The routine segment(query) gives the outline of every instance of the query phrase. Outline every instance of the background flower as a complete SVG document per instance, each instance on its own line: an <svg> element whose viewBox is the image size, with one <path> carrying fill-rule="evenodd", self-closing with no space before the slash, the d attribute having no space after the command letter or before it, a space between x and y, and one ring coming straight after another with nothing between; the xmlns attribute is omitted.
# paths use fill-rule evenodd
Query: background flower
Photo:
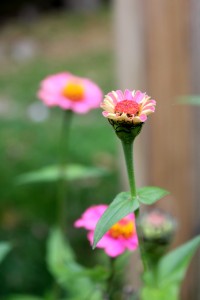
<svg viewBox="0 0 200 300"><path fill-rule="evenodd" d="M112 257L115 257L121 254L126 250L130 250L132 251L136 249L138 245L138 240L136 232L135 221L134 214L129 214L124 218L110 228L110 229L102 238L97 245L98 248L103 248L106 254ZM93 243L94 231L97 223L100 218L107 208L107 205L97 205L89 208L84 212L80 219L77 220L73 225L78 228L83 227L89 231L87 236L89 241L92 246Z"/></svg>
<svg viewBox="0 0 200 300"><path fill-rule="evenodd" d="M46 77L41 83L40 88L38 92L38 98L44 102L48 106L58 106L65 110L71 110L77 113L82 114L86 113L91 109L98 108L100 103L102 100L102 91L95 83L88 79L75 76L69 73L65 72L64 73L60 73Z"/></svg>
<svg viewBox="0 0 200 300"><path fill-rule="evenodd" d="M177 226L176 221L171 215L162 211L158 209L154 209L140 216L138 223L140 233L143 239L143 246L145 250L146 256L150 265L154 267L159 261L161 257L165 254L169 247L172 241Z"/></svg>
<svg viewBox="0 0 200 300"><path fill-rule="evenodd" d="M158 239L167 240L171 240L175 232L177 225L175 219L169 214L158 209L154 209L146 213L141 216L139 221L139 225L142 231L143 235L146 240L156 240L158 243Z"/></svg>
<svg viewBox="0 0 200 300"><path fill-rule="evenodd" d="M144 93L140 91L131 91L126 89L124 93L121 90L113 91L107 94L100 106L104 109L103 115L104 117L118 121L123 121L130 122L135 124L142 123L146 121L148 115L155 111L156 100L151 100L149 96Z"/></svg>

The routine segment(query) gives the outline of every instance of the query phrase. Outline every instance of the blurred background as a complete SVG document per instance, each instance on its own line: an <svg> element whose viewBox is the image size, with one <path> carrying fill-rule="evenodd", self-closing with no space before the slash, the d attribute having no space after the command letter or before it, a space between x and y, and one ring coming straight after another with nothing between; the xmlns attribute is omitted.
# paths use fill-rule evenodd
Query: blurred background
<svg viewBox="0 0 200 300"><path fill-rule="evenodd" d="M200 206L199 201L200 146L199 139L200 117L200 108L189 104L190 95L198 95L200 91L200 29L199 15L200 3L196 0L112 0L54 0L50 1L42 0L12 0L0 4L0 157L1 164L0 181L0 239L11 241L13 248L0 267L0 299L14 293L25 293L42 295L51 287L53 280L47 269L45 261L45 244L49 229L56 219L55 211L57 187L55 183L38 183L23 185L18 185L16 180L19 175L58 162L59 142L62 113L58 108L48 109L41 104L36 95L40 81L47 75L68 70L78 76L89 77L99 85L105 94L111 90L122 88L146 90L157 102L157 113L150 117L135 145L135 156L137 185L157 185L169 190L172 194L157 205L171 213L179 223L174 246L179 245L199 233ZM78 181L70 185L68 215L68 234L79 261L86 265L92 265L99 250L92 252L83 232L73 229L73 223L89 205L96 203L108 203L116 194L127 186L124 163L119 144L111 128L102 116L100 109L82 116L76 115L73 120L70 143L70 162L106 168L109 172L92 180ZM200 299L200 262L198 254L195 261L191 267L184 285L181 299ZM189 102L183 105L178 102L183 95Z"/></svg>

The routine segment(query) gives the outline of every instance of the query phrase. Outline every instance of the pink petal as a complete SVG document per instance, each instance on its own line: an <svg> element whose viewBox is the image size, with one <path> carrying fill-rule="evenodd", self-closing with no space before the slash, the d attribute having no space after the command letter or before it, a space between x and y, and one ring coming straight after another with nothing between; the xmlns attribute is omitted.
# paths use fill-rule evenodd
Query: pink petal
<svg viewBox="0 0 200 300"><path fill-rule="evenodd" d="M132 92L130 90L126 89L124 93L124 96L125 100L133 100L134 99L132 95Z"/></svg>
<svg viewBox="0 0 200 300"><path fill-rule="evenodd" d="M127 249L131 251L133 251L137 249L138 245L138 239L136 234L134 235L132 235L134 236L128 239L124 239L124 244Z"/></svg>
<svg viewBox="0 0 200 300"><path fill-rule="evenodd" d="M52 94L50 93L49 95L49 92L45 92L44 90L39 90L37 94L37 97L41 100L48 106L52 106L57 105L57 97L56 97Z"/></svg>
<svg viewBox="0 0 200 300"><path fill-rule="evenodd" d="M139 115L140 120L143 122L145 122L147 120L147 116L144 114L140 114L142 115Z"/></svg>
<svg viewBox="0 0 200 300"><path fill-rule="evenodd" d="M106 247L104 249L105 253L111 257L115 257L118 256L124 252L125 252L126 248L125 250L125 245L122 243L121 243L119 239L113 239L108 243L107 243Z"/></svg>
<svg viewBox="0 0 200 300"><path fill-rule="evenodd" d="M121 101L125 100L123 92L120 90L116 90L116 92L118 96L118 100Z"/></svg>
<svg viewBox="0 0 200 300"><path fill-rule="evenodd" d="M144 102L140 105L143 107L151 106L154 107L156 106L156 103L154 104L155 103L149 100L147 100L144 104Z"/></svg>
<svg viewBox="0 0 200 300"><path fill-rule="evenodd" d="M146 110L151 110L153 113L155 111L155 107L154 106L150 106L146 105L148 106L145 105L142 109L142 113Z"/></svg>
<svg viewBox="0 0 200 300"><path fill-rule="evenodd" d="M108 112L104 111L103 110L102 114L105 118L106 117L110 114Z"/></svg>
<svg viewBox="0 0 200 300"><path fill-rule="evenodd" d="M137 103L140 103L143 99L145 97L145 93L142 93L142 92L138 90L138 91L135 92L134 99Z"/></svg>
<svg viewBox="0 0 200 300"><path fill-rule="evenodd" d="M88 230L94 230L98 221L107 208L109 206L105 205L96 205L98 206L93 206L89 208L82 214L81 218L77 220L74 224L75 227L83 227Z"/></svg>
<svg viewBox="0 0 200 300"><path fill-rule="evenodd" d="M113 257L115 257L121 254L125 251L125 248L124 243L122 243L119 239L115 239L111 237L109 237L106 233L102 238L97 245L97 248L101 248L104 249L105 253L110 256ZM93 243L93 240L94 232L89 232L87 236L91 244Z"/></svg>
<svg viewBox="0 0 200 300"><path fill-rule="evenodd" d="M117 104L117 100L114 94L112 93L114 92L109 92L107 95L112 99L114 104Z"/></svg>
<svg viewBox="0 0 200 300"><path fill-rule="evenodd" d="M69 79L73 77L70 73L58 73L58 74L47 76L41 83L41 89L42 89L49 92L49 93L52 92L60 93L60 90L65 86Z"/></svg>
<svg viewBox="0 0 200 300"><path fill-rule="evenodd" d="M156 101L152 99L147 101L149 102L147 103L151 103L152 105L156 105Z"/></svg>
<svg viewBox="0 0 200 300"><path fill-rule="evenodd" d="M100 88L93 82L88 79L84 79L82 80L85 90L84 102L87 103L87 106L93 108L97 108L99 107L101 102L103 98L103 94ZM81 102L77 102L76 105L81 104Z"/></svg>

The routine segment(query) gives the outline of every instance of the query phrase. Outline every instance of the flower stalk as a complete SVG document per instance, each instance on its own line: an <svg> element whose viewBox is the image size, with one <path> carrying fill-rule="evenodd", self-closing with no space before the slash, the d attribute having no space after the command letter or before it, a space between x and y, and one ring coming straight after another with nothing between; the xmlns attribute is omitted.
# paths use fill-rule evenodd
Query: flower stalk
<svg viewBox="0 0 200 300"><path fill-rule="evenodd" d="M136 197L136 191L135 178L133 164L133 142L129 143L125 143L123 140L122 143L125 159L128 176L129 183L130 187L130 190L132 198Z"/></svg>
<svg viewBox="0 0 200 300"><path fill-rule="evenodd" d="M102 112L103 116L108 119L109 122L113 127L117 136L121 140L124 152L128 176L132 201L136 201L137 194L136 189L134 172L133 161L133 143L136 137L140 132L144 123L147 119L147 116L151 114L155 111L156 101L152 99L147 95L138 90L139 91L131 91L127 89L123 92L120 90L113 91L108 93L101 104ZM137 220L139 217L139 208L135 211L136 221L136 226L138 235L139 245L141 257L145 272L148 268L147 261L145 257L145 253L143 247L143 241L141 236L137 227Z"/></svg>
<svg viewBox="0 0 200 300"><path fill-rule="evenodd" d="M64 111L63 121L61 131L59 150L59 171L58 192L58 196L57 203L58 201L57 218L57 222L63 231L65 227L66 229L66 210L67 212L66 205L67 185L67 181L65 178L66 169L68 162L68 158L67 160L68 155L69 141L70 130L73 113L71 110L68 110Z"/></svg>
<svg viewBox="0 0 200 300"><path fill-rule="evenodd" d="M115 269L115 258L112 258L111 256L110 261L110 275L107 280L107 294L110 300L114 300L114 289L113 291L114 285Z"/></svg>
<svg viewBox="0 0 200 300"><path fill-rule="evenodd" d="M136 187L135 180L134 172L133 153L133 140L131 143L127 143L123 141L122 140L122 145L123 147L126 164L129 182L131 195L133 199L133 201L135 201L135 197L137 197ZM138 226L139 212L139 208L135 211L136 221L136 228L138 235L139 244L140 254L143 265L144 271L147 271L148 269L148 263L145 254L145 250L143 246L143 236L142 236Z"/></svg>

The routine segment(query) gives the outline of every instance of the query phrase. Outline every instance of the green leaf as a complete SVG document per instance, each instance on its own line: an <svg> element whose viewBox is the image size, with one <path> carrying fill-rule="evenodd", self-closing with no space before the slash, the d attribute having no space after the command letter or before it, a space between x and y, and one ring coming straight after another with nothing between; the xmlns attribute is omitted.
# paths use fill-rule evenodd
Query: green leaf
<svg viewBox="0 0 200 300"><path fill-rule="evenodd" d="M9 243L7 242L0 242L0 262L3 261L3 260L8 253L11 249L11 247Z"/></svg>
<svg viewBox="0 0 200 300"><path fill-rule="evenodd" d="M51 231L48 241L47 246L47 262L50 272L61 281L62 277L62 273L65 272L65 264L69 263L73 261L74 261L74 255L68 243L64 238L62 234L59 229L56 228Z"/></svg>
<svg viewBox="0 0 200 300"><path fill-rule="evenodd" d="M132 199L130 192L123 192L119 194L118 194L101 217L96 226L94 234L94 238L93 249L94 249L99 241L108 230L116 223L128 214L133 212L139 208L139 204L136 197Z"/></svg>
<svg viewBox="0 0 200 300"><path fill-rule="evenodd" d="M159 200L165 196L169 194L169 192L165 190L158 187L144 187L137 190L138 198L139 202L144 203L142 204L150 205L154 203Z"/></svg>
<svg viewBox="0 0 200 300"><path fill-rule="evenodd" d="M58 165L54 165L45 167L38 170L19 175L16 179L16 183L19 184L23 184L41 182L49 182L56 181L60 179L64 179L69 181L86 179L91 178L97 178L103 176L108 175L108 171L102 168L93 167L89 167L81 165L73 164L69 164L71 165L64 166L62 167Z"/></svg>
<svg viewBox="0 0 200 300"><path fill-rule="evenodd" d="M200 95L187 95L189 96L185 96L179 97L178 102L179 104L183 104L196 105L200 105Z"/></svg>
<svg viewBox="0 0 200 300"><path fill-rule="evenodd" d="M170 285L160 288L162 287L157 287L147 286L143 287L141 292L140 299L143 300L178 300L178 294L179 290L178 290L176 285Z"/></svg>
<svg viewBox="0 0 200 300"><path fill-rule="evenodd" d="M67 299L72 300L102 300L102 295L101 282L96 282L96 278L98 278L105 282L106 277L102 275L102 271L105 274L106 271L101 268L94 268L94 270L90 270L78 264L75 260L73 252L69 244L62 234L59 229L54 229L51 233L48 240L47 249L47 263L50 271L58 283L63 289L67 291Z"/></svg>
<svg viewBox="0 0 200 300"><path fill-rule="evenodd" d="M163 257L160 261L158 267L158 272L159 284L163 284L176 283L180 284L184 277L189 264L193 256L200 245L200 236L198 236L193 239L185 244L172 251Z"/></svg>

